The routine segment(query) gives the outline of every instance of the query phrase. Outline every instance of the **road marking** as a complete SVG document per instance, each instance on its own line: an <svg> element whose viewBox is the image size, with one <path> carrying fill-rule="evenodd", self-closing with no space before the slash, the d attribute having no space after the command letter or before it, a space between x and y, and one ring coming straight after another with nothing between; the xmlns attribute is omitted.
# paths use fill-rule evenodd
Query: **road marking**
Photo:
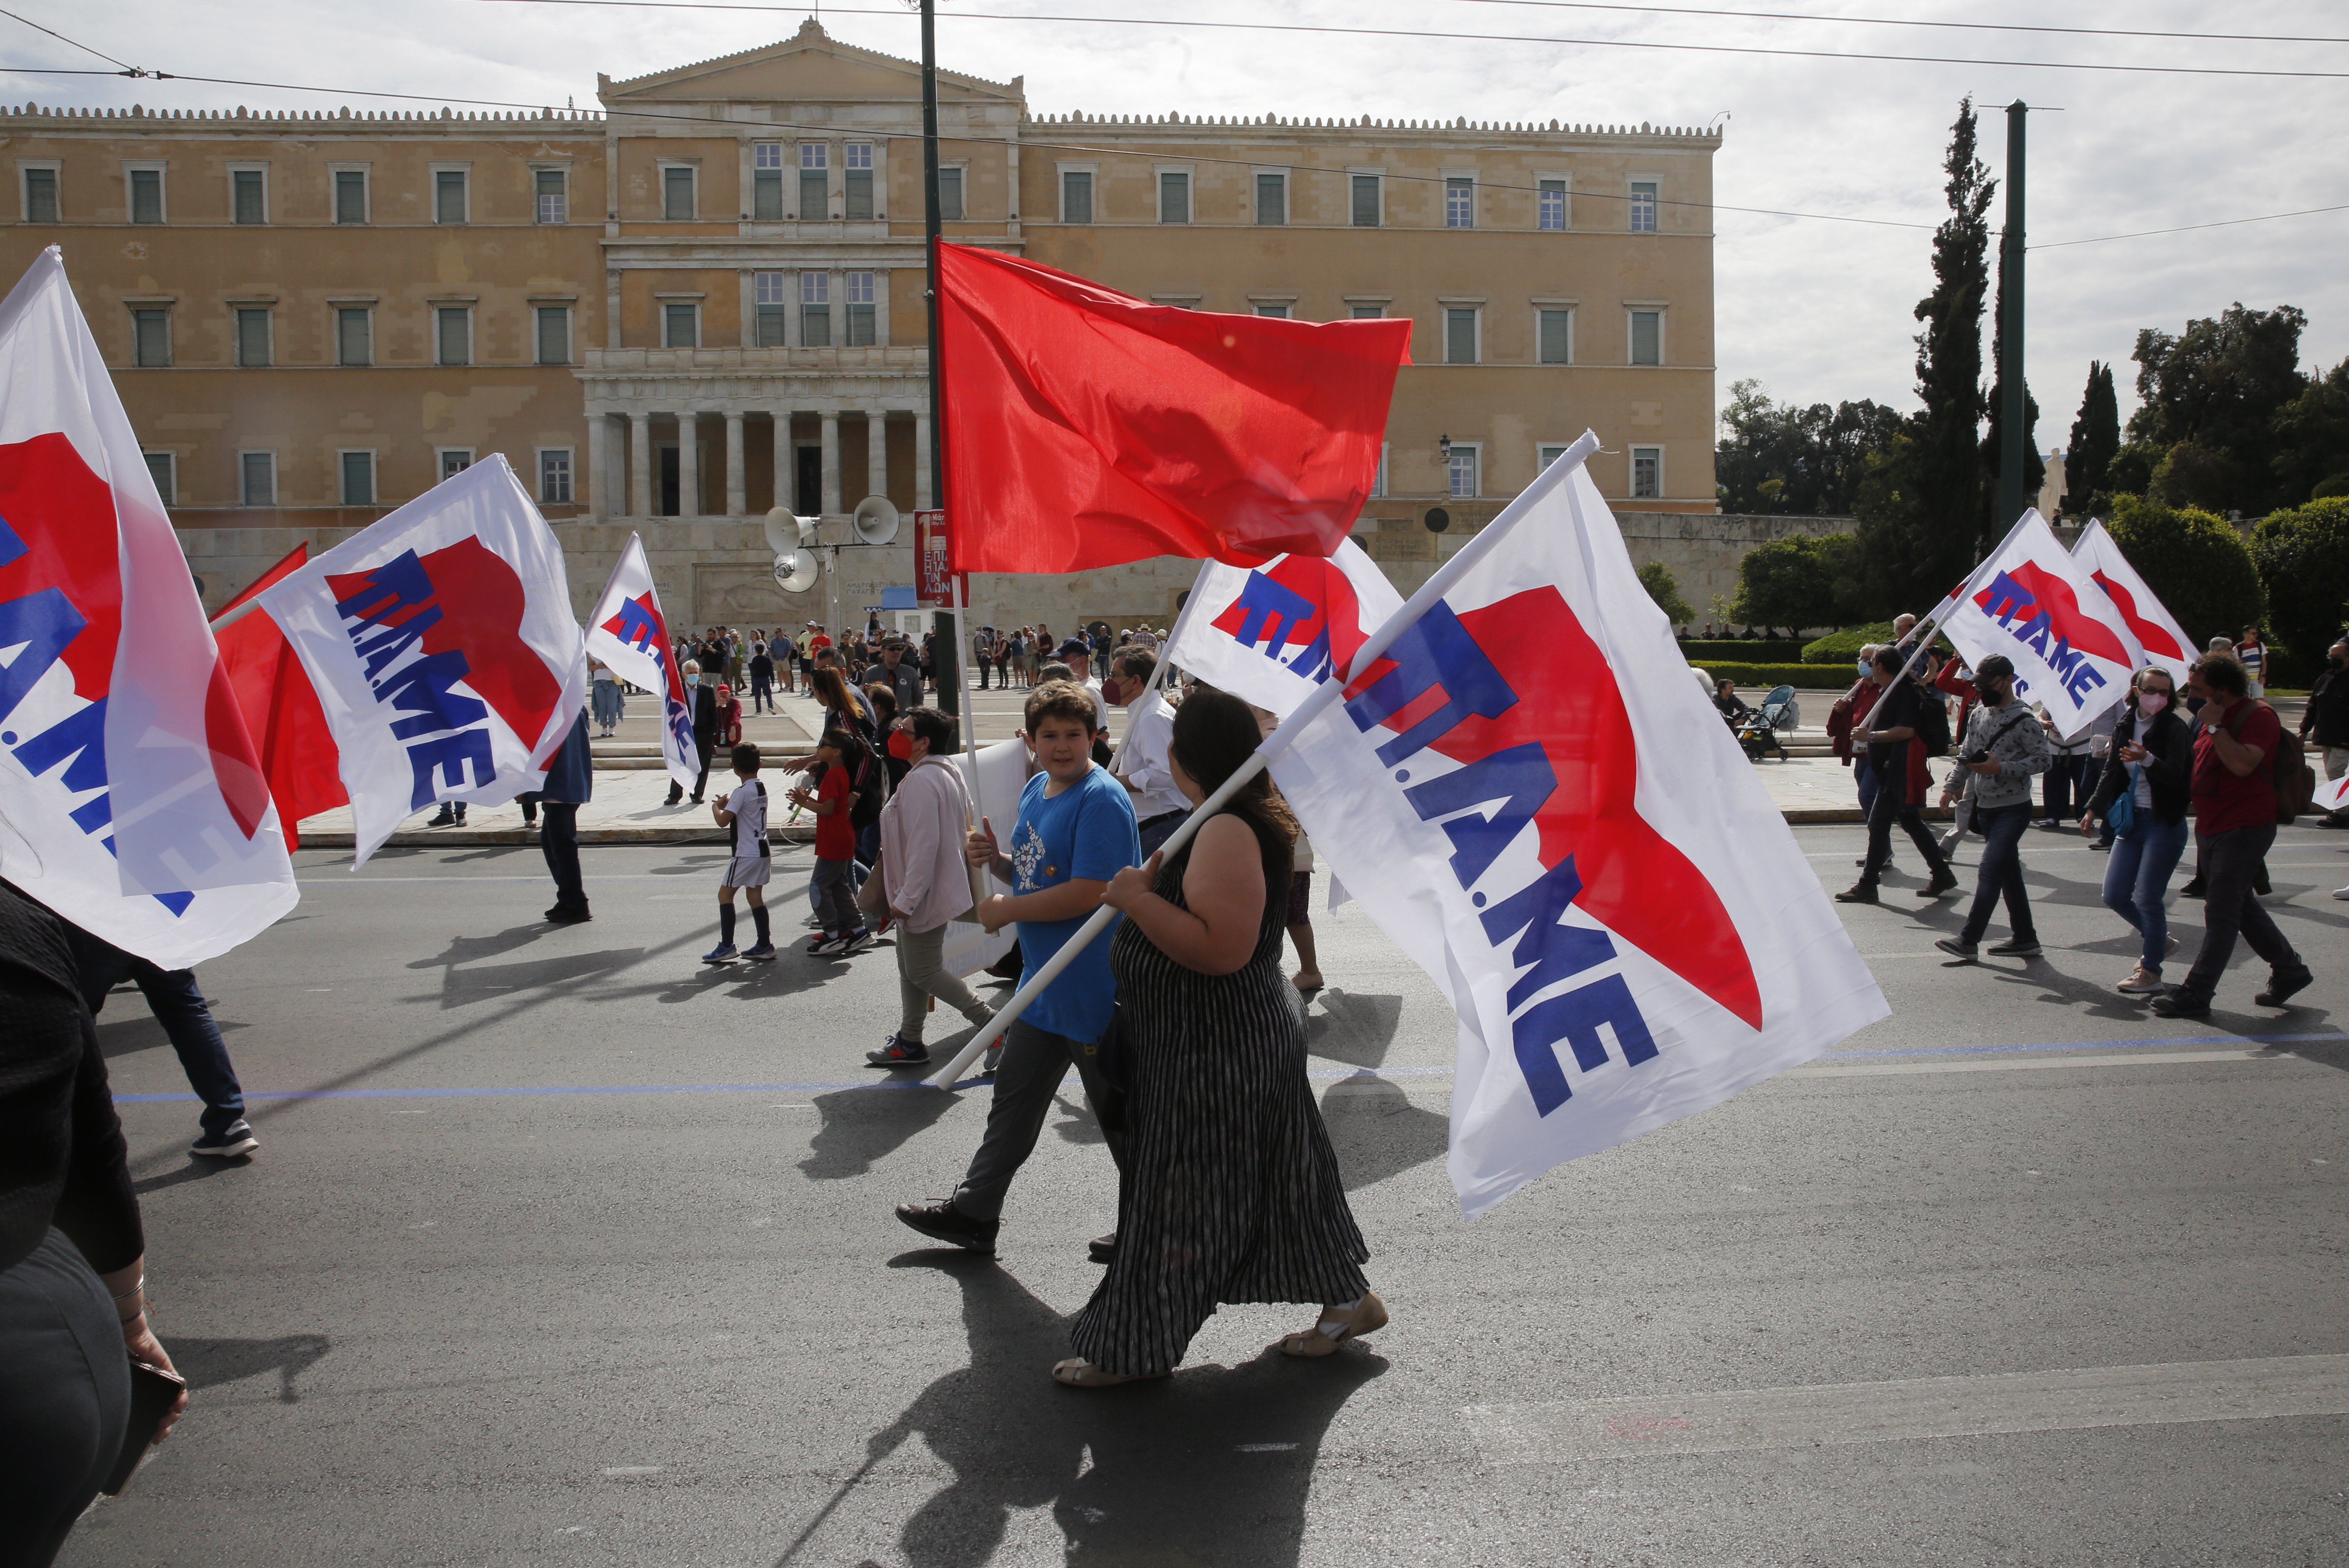
<svg viewBox="0 0 2349 1568"><path fill-rule="evenodd" d="M1818 1060L1789 1070L1789 1075L1804 1078L2016 1070L2036 1068L2088 1068L2250 1061L2283 1061L2299 1059L2287 1054L2261 1049L2202 1052L2166 1052L2150 1055L2106 1056L1978 1060L1824 1065Z"/></svg>
<svg viewBox="0 0 2349 1568"><path fill-rule="evenodd" d="M662 1473L664 1467L653 1466L618 1466L603 1468L600 1474L608 1478L620 1478L647 1476Z"/></svg>
<svg viewBox="0 0 2349 1568"><path fill-rule="evenodd" d="M2349 1414L2349 1355L2314 1356L2031 1372L1467 1408L1463 1414L1488 1464L1580 1463L1605 1459L1840 1445L2096 1428Z"/></svg>

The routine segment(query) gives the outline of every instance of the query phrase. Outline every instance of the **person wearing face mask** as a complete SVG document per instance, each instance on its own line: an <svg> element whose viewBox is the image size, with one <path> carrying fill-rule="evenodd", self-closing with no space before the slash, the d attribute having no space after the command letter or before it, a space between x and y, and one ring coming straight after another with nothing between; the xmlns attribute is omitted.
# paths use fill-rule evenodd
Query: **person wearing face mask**
<svg viewBox="0 0 2349 1568"><path fill-rule="evenodd" d="M1972 906L1958 936L1938 939L1936 946L1963 961L1975 960L1991 915L2003 895L2010 923L2010 937L1989 950L1999 956L2035 957L2041 953L2021 867L2019 845L2033 811L2033 778L2048 769L2050 757L2046 736L2029 707L2015 698L2013 664L2002 655L1990 655L1977 666L1973 682L1980 698L1959 749L1958 764L1971 774L1972 825L1985 839Z"/></svg>
<svg viewBox="0 0 2349 1568"><path fill-rule="evenodd" d="M2312 686L2299 729L2302 741L2321 749L2325 779L2337 781L2349 773L2349 634L2344 634L2329 647L2327 666ZM2316 825L2331 829L2349 828L2349 804L2321 818ZM2337 892L2335 897L2349 898L2349 888Z"/></svg>
<svg viewBox="0 0 2349 1568"><path fill-rule="evenodd" d="M690 802L700 805L705 791L711 758L719 730L719 709L715 685L705 682L698 661L687 660L680 671L693 711L693 727L698 770ZM680 786L673 779L666 803L674 807L684 797Z"/></svg>
<svg viewBox="0 0 2349 1568"><path fill-rule="evenodd" d="M2083 835L2091 835L2100 819L2112 835L2111 857L2102 888L2103 902L2140 934L2140 961L2116 989L2127 995L2157 995L2165 989L2162 963L2176 941L2168 933L2165 901L2169 880L2186 847L2193 734L2175 708L2173 678L2163 669L2139 670L2115 726L2112 750L2103 776L2079 822Z"/></svg>
<svg viewBox="0 0 2349 1568"><path fill-rule="evenodd" d="M1932 834L1924 827L1919 809L1923 801L1922 766L1911 769L1925 701L1940 702L1940 694L1928 692L1904 673L1905 653L1888 645L1875 653L1871 678L1880 694L1868 710L1865 724L1853 727L1851 740L1868 745L1867 765L1876 772L1875 797L1869 809L1868 846L1858 882L1835 896L1838 902L1877 903L1878 881L1891 856L1890 830L1898 820L1929 864L1930 882L1918 896L1932 899L1958 885Z"/></svg>
<svg viewBox="0 0 2349 1568"><path fill-rule="evenodd" d="M971 880L963 854L972 810L961 770L949 759L958 748L956 722L934 707L916 707L895 720L889 730L888 754L907 768L878 819L882 850L878 874L886 892L886 915L897 929L895 950L902 1007L897 1030L866 1060L884 1068L926 1064L930 1056L923 1036L933 996L976 1026L985 1024L991 1014L962 980L944 968L943 945L947 924L973 908ZM982 1070L993 1073L1003 1047L991 1047Z"/></svg>

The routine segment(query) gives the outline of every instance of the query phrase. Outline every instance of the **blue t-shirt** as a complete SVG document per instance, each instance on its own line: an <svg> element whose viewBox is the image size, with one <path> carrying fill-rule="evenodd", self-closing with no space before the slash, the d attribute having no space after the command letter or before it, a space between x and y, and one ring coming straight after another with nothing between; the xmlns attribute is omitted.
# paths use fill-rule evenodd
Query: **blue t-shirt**
<svg viewBox="0 0 2349 1568"><path fill-rule="evenodd" d="M1005 851L1013 867L1013 893L1031 893L1077 878L1105 882L1141 860L1135 816L1129 793L1110 773L1094 764L1086 777L1048 798L1049 775L1040 772L1024 787L1017 822ZM1106 1032L1112 1015L1115 987L1109 960L1113 921L1022 1014L1023 1022L1081 1043L1097 1040ZM1057 922L1019 921L1018 933L1025 974L1043 965L1083 924L1089 914Z"/></svg>

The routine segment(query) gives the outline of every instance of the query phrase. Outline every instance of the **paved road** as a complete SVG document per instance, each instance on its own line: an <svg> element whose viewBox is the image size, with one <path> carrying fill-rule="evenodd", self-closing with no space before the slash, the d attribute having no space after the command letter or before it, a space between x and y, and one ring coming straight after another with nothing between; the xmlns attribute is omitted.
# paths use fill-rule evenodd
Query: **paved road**
<svg viewBox="0 0 2349 1568"><path fill-rule="evenodd" d="M2165 1025L2112 993L2127 948L2089 884L2103 861L2054 834L2028 843L2048 959L1945 969L1928 940L1959 918L1951 905L1846 912L1897 1011L1828 1062L1541 1181L1472 1227L1459 1221L1443 1171L1451 1028L1437 993L1353 908L1317 918L1330 988L1313 1006L1313 1068L1394 1323L1365 1350L1309 1365L1258 1355L1300 1312L1241 1307L1211 1321L1176 1379L1101 1395L1060 1390L1044 1377L1095 1277L1081 1243L1113 1222L1111 1167L1071 1090L1012 1198L999 1266L924 1249L886 1214L894 1200L945 1191L976 1141L984 1099L854 1087L895 1005L890 957L706 973L717 851L590 849L595 923L541 925L546 886L530 850L388 851L357 876L305 851L304 903L280 928L202 972L250 1087L330 1092L259 1105L260 1157L225 1171L189 1161L190 1106L127 1104L162 1330L198 1388L194 1412L131 1491L84 1522L67 1564L2335 1564L2349 1557L2349 835L2293 830L2272 857L2282 919L2323 975L2289 1014L2251 1008L2252 973L2232 975L2209 1024ZM125 991L99 1024L119 1091L184 1088L158 1030ZM1856 830L1799 830L1824 881L1847 880Z"/></svg>

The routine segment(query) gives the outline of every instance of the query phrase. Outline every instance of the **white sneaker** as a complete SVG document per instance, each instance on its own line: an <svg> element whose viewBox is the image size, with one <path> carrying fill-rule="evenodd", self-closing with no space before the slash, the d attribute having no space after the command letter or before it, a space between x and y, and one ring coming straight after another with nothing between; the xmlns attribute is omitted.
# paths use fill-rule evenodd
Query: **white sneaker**
<svg viewBox="0 0 2349 1568"><path fill-rule="evenodd" d="M2127 995L2149 995L2159 994L2167 988L2164 980L2146 971L2141 965L2116 987L2121 993Z"/></svg>
<svg viewBox="0 0 2349 1568"><path fill-rule="evenodd" d="M2335 900L2349 900L2349 887L2344 887L2333 892L2332 895Z"/></svg>

